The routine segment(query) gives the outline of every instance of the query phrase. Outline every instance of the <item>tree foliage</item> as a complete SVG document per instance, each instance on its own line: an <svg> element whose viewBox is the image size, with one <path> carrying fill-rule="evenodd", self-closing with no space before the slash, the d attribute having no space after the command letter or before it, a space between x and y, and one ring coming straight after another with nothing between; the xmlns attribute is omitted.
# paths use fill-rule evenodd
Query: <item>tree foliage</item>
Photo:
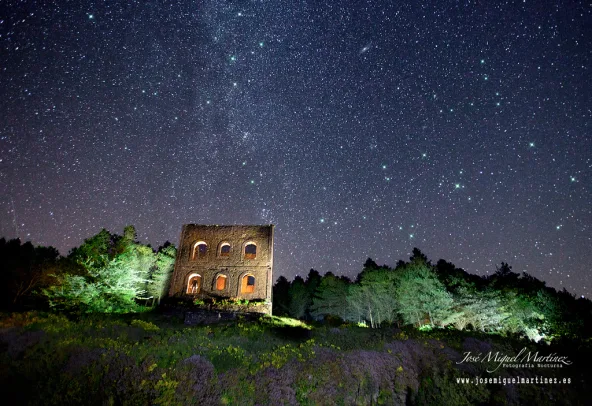
<svg viewBox="0 0 592 406"><path fill-rule="evenodd" d="M154 263L150 269L150 271L146 287L147 295L148 296L153 299L153 303L160 303L161 299L167 295L167 293L174 266L177 250L171 243L167 242L159 248L156 254Z"/></svg>
<svg viewBox="0 0 592 406"><path fill-rule="evenodd" d="M400 307L400 313L403 319L406 323L421 326L425 324L443 326L444 322L450 315L453 303L452 297L445 287L438 279L431 266L428 265L423 258L419 257L404 267L400 272L398 276L398 281L394 291L396 299Z"/></svg>
<svg viewBox="0 0 592 406"><path fill-rule="evenodd" d="M348 289L347 282L337 277L331 273L327 273L322 279L317 289L314 297L311 312L312 316L317 319L321 319L327 316L335 316L345 320L347 316L347 299Z"/></svg>
<svg viewBox="0 0 592 406"><path fill-rule="evenodd" d="M0 307L7 309L18 308L31 298L36 291L48 285L51 279L50 275L58 271L60 260L58 251L52 247L36 247L29 242L22 244L19 239L7 240L1 237L0 242Z"/></svg>
<svg viewBox="0 0 592 406"><path fill-rule="evenodd" d="M509 264L502 262L493 276L486 277L470 274L442 259L433 267L426 255L415 247L409 262L399 261L394 269L384 265L380 266L369 257L354 282L327 272L319 281L315 273L310 274L306 281L298 277L291 282L281 277L274 288L274 309L285 309L291 317L317 319L338 318L346 322L359 323L375 328L388 324L440 327L453 327L460 330L474 330L491 333L520 335L536 341L543 339L549 340L578 335L589 336L592 332L591 320L592 302L583 298L577 299L565 290L559 292L527 273L520 275L514 272ZM316 289L311 299L311 287L316 285Z"/></svg>
<svg viewBox="0 0 592 406"><path fill-rule="evenodd" d="M166 292L173 266L176 253L175 247L167 243L155 253L151 247L138 243L135 228L131 226L126 226L122 237L111 233L103 229L96 235L84 241L82 245L72 250L68 258L81 266L84 272L80 274L64 273L54 275L54 283L43 291L52 308L69 311L119 313L138 311L140 303L145 304L151 299L151 303L158 302Z"/></svg>

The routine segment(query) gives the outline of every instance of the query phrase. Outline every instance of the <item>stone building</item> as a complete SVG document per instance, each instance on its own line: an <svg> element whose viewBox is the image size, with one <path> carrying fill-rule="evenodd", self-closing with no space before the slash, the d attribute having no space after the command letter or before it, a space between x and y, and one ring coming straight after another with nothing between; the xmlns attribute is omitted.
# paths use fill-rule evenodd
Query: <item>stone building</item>
<svg viewBox="0 0 592 406"><path fill-rule="evenodd" d="M228 226L187 224L183 226L173 275L171 281L169 294L174 297L208 299L206 298L264 300L268 302L270 309L273 278L273 242L274 226L244 225Z"/></svg>

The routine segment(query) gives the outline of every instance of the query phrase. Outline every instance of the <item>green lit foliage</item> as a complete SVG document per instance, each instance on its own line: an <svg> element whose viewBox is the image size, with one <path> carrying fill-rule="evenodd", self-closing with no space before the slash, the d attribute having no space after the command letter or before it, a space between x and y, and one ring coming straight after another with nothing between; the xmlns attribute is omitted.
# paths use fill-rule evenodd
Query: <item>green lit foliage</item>
<svg viewBox="0 0 592 406"><path fill-rule="evenodd" d="M62 273L54 275L54 283L42 292L48 298L51 308L68 311L117 313L134 312L143 309L137 304L155 296L160 298L166 290L166 285L174 262L175 248L169 245L155 254L151 247L136 243L136 232L134 226L126 226L123 236L113 235L104 230L86 240L80 247L73 249L69 257L83 268L84 272L76 274Z"/></svg>
<svg viewBox="0 0 592 406"><path fill-rule="evenodd" d="M491 290L480 292L464 287L460 287L454 297L454 305L448 316L444 321L443 325L452 325L459 330L463 330L469 327L484 332L491 332L500 331L504 322L508 319L510 315L503 306L501 294L497 291Z"/></svg>
<svg viewBox="0 0 592 406"><path fill-rule="evenodd" d="M273 310L274 314L284 315L296 318L311 320L314 317L311 312L313 302L313 298L317 289L320 284L322 279L319 273L312 268L309 272L305 281L302 277L298 276L290 283L285 277L280 276L273 288Z"/></svg>
<svg viewBox="0 0 592 406"><path fill-rule="evenodd" d="M379 327L383 322L394 323L398 317L398 303L393 295L397 276L396 272L387 267L379 267L370 259L366 262L364 270L358 277L358 283L352 285L348 291L347 302L349 306L347 320L358 323L365 321L373 328Z"/></svg>
<svg viewBox="0 0 592 406"><path fill-rule="evenodd" d="M360 277L359 286L366 291L366 295L369 299L370 306L368 308L369 313L365 316L373 328L379 326L384 322L392 324L397 320L399 304L393 294L397 277L397 273L387 267L383 267L364 271Z"/></svg>
<svg viewBox="0 0 592 406"><path fill-rule="evenodd" d="M146 284L147 295L153 299L153 302L159 303L162 297L166 296L169 286L174 266L177 250L173 245L167 242L163 246L159 248L156 254L155 261L151 269L147 285Z"/></svg>
<svg viewBox="0 0 592 406"><path fill-rule="evenodd" d="M300 320L286 317L282 317L265 315L265 316L261 318L260 323L265 326L278 327L294 327L303 328L309 330L312 328Z"/></svg>
<svg viewBox="0 0 592 406"><path fill-rule="evenodd" d="M403 319L406 323L413 324L420 326L427 322L431 325L442 326L450 314L453 304L452 296L438 279L432 268L425 261L420 259L411 262L398 272L398 280L394 292L397 301L400 307L399 311Z"/></svg>
<svg viewBox="0 0 592 406"><path fill-rule="evenodd" d="M521 336L537 341L542 339L549 341L568 337L575 338L592 334L592 323L589 316L592 312L592 302L584 298L577 299L565 290L558 292L541 281L525 273L521 275L512 272L511 266L503 262L494 275L486 278L470 274L448 262L440 259L435 267L420 250L415 248L409 262L399 261L395 269L378 265L369 258L354 283L329 273L320 280L310 306L308 282L298 277L291 283L281 277L274 288L274 302L279 303L278 310L286 309L292 317L330 320L337 318L351 323L375 328L395 324L410 324L423 329L453 327L459 330L474 330L479 332Z"/></svg>
<svg viewBox="0 0 592 406"><path fill-rule="evenodd" d="M345 320L360 325L366 326L366 320L369 315L371 308L370 300L371 296L371 292L368 286L362 286L358 284L353 284L348 287L346 299L347 309Z"/></svg>
<svg viewBox="0 0 592 406"><path fill-rule="evenodd" d="M66 274L57 277L57 283L44 291L50 302L50 306L56 309L71 311L80 310L86 313L98 312L113 313L121 313L139 310L135 300L142 298L145 291L141 288L147 280L142 277L143 273L138 266L137 254L133 251L111 260L101 267L88 266L89 276L83 276Z"/></svg>

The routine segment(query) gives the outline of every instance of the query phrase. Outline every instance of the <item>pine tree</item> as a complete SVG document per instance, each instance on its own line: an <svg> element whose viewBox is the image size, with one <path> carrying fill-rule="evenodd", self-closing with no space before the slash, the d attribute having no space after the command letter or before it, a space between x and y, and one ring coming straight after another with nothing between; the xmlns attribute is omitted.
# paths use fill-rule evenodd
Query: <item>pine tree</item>
<svg viewBox="0 0 592 406"><path fill-rule="evenodd" d="M311 313L313 317L320 318L331 315L346 320L347 308L347 296L348 284L343 280L330 273L325 274L320 283L313 298L313 304L311 308Z"/></svg>

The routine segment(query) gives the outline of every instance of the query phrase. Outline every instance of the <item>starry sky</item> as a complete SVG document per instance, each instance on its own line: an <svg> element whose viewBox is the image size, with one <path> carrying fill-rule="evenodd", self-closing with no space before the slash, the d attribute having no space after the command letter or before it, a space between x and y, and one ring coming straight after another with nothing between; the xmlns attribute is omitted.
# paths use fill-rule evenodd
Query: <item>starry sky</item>
<svg viewBox="0 0 592 406"><path fill-rule="evenodd" d="M63 254L103 228L121 234L125 224L135 224L141 241L157 246L169 240L177 245L182 224L275 224L275 277L305 275L312 268L355 277L368 257L389 265L408 258L415 245L435 262L441 257L474 274L493 273L502 260L558 288L589 297L592 289L592 166L591 113L592 7L582 1L292 1L5 1L0 3L0 235L55 246Z"/></svg>

